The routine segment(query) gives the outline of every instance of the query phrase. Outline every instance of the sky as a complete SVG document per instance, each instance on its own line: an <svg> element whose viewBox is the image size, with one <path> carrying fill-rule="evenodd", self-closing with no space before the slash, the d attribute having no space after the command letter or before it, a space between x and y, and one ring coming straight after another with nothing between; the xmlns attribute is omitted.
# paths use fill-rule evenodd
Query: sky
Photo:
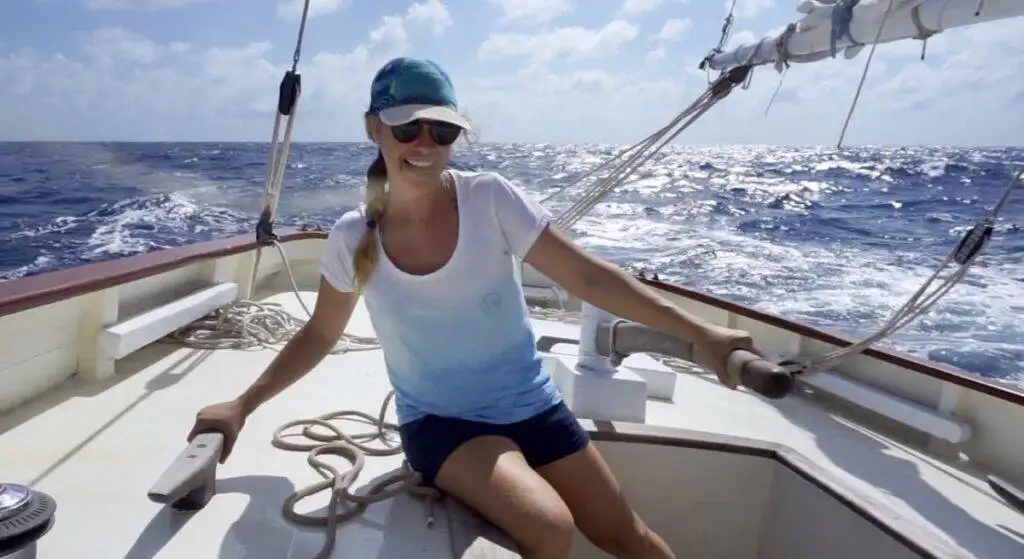
<svg viewBox="0 0 1024 559"><path fill-rule="evenodd" d="M390 58L405 55L428 57L438 62L451 74L462 109L473 122L477 142L578 143L634 143L663 126L707 87L708 76L696 66L717 41L731 0L313 0L298 66L304 85L295 120L294 141L364 141L363 117L373 73ZM0 140L149 141L268 141L272 136L278 84L293 60L302 0L8 0L0 10ZM1024 145L1024 24L1020 18L947 31L931 39L923 62L920 42L908 41L878 47L845 141L853 145ZM737 89L675 140L683 144L835 145L867 60L867 49L856 57L793 66L767 116L764 111L780 79L772 67L757 68L748 89ZM799 18L795 0L737 0L731 45L751 43Z"/></svg>

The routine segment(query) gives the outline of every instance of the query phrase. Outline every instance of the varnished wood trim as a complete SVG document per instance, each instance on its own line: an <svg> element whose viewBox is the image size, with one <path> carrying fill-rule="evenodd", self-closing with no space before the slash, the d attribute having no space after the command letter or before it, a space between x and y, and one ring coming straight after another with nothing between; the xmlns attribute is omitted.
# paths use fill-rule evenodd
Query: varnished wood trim
<svg viewBox="0 0 1024 559"><path fill-rule="evenodd" d="M241 235L228 238L193 244L44 273L29 277L0 282L0 317L113 286L152 276L197 262L246 252L255 249L256 245L253 235ZM282 243L305 239L326 238L327 233L320 231L290 231L278 234Z"/></svg>
<svg viewBox="0 0 1024 559"><path fill-rule="evenodd" d="M1024 391L1013 389L982 377L974 376L944 364L923 360L902 352L875 348L867 348L862 353L866 356L934 378L967 388L1024 407ZM645 278L638 278L641 282L664 291L713 306L717 308L783 329L805 337L842 347L852 346L855 342L837 335L769 313L762 311L685 287Z"/></svg>
<svg viewBox="0 0 1024 559"><path fill-rule="evenodd" d="M830 471L787 446L768 441L654 425L602 421L582 420L581 423L593 441L598 441L648 444L737 454L774 460L808 481L837 501L924 559L967 559L964 555L952 549L940 538L919 528L912 520L908 520L891 509L888 505L870 497L845 484Z"/></svg>

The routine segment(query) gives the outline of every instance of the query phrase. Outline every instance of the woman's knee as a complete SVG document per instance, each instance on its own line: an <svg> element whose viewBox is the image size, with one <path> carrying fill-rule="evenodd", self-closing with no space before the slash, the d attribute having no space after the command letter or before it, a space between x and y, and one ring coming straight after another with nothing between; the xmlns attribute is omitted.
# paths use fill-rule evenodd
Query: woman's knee
<svg viewBox="0 0 1024 559"><path fill-rule="evenodd" d="M570 555L575 529L573 518L569 510L563 504L561 509L552 510L540 518L536 518L533 527L513 536L520 548L524 558L535 559L568 559Z"/></svg>
<svg viewBox="0 0 1024 559"><path fill-rule="evenodd" d="M585 534L594 545L610 555L619 559L636 558L658 557L662 555L654 553L659 549L656 535L638 518L634 518L633 522L608 527Z"/></svg>

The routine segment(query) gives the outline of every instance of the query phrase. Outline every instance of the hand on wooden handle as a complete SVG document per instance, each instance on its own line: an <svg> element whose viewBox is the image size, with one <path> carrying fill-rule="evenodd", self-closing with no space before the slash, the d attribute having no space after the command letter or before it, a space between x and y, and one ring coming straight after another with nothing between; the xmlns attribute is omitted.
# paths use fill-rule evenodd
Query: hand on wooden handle
<svg viewBox="0 0 1024 559"><path fill-rule="evenodd" d="M749 388L768 398L777 399L785 397L793 388L794 382L792 375L789 371L749 351L738 349L730 353L727 365L731 377L738 380L740 384Z"/></svg>

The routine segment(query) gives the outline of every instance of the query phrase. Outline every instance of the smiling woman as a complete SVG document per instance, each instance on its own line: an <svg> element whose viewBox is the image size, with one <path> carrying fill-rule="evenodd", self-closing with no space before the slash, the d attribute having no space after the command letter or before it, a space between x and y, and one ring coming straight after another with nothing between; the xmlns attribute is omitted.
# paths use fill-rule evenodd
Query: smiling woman
<svg viewBox="0 0 1024 559"><path fill-rule="evenodd" d="M248 414L309 372L324 357L343 332L359 297L363 297L384 354L395 398L403 450L410 466L424 482L455 496L508 532L528 557L568 558L576 526L597 546L616 557L674 558L664 541L646 527L625 500L616 479L541 364L522 289L515 270L521 258L580 298L624 317L669 332L700 346L723 383L735 388L726 371L726 356L734 349L753 349L748 333L711 325L683 312L616 267L588 255L551 225L549 213L500 174L449 169L452 143L470 127L460 114L450 78L435 62L416 58L398 58L387 63L374 78L365 122L367 134L379 149L368 170L365 207L348 212L333 227L322 255L320 288L310 322L289 342L260 378L237 399L201 409L190 437L210 429L225 433L225 455L229 452Z"/></svg>

